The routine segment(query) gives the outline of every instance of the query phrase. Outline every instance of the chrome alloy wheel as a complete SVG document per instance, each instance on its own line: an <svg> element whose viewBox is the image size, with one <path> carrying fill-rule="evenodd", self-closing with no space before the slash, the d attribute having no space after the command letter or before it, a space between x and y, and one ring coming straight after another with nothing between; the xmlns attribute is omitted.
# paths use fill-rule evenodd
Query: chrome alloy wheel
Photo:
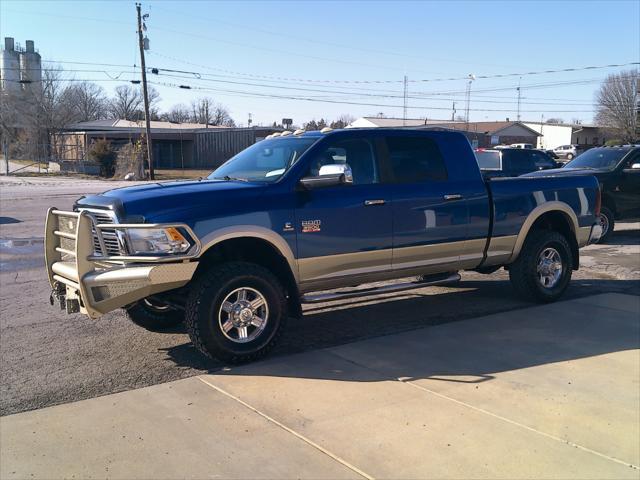
<svg viewBox="0 0 640 480"><path fill-rule="evenodd" d="M602 228L602 233L600 237L600 238L604 238L606 235L609 229L610 225L609 219L606 215L602 214L600 214L599 219L599 223Z"/></svg>
<svg viewBox="0 0 640 480"><path fill-rule="evenodd" d="M556 286L562 276L563 270L562 258L556 249L549 247L543 250L538 257L537 270L540 284L545 288L552 288Z"/></svg>
<svg viewBox="0 0 640 480"><path fill-rule="evenodd" d="M230 340L237 343L246 343L251 341L258 337L264 330L267 324L269 311L265 296L257 290L247 287L243 287L234 290L226 296L222 303L218 313L218 320L220 328L225 337Z"/></svg>

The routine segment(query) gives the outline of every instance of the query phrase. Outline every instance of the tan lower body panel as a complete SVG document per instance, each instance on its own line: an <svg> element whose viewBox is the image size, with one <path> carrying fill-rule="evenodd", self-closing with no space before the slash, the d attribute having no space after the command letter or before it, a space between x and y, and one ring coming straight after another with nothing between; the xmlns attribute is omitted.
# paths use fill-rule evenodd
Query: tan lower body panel
<svg viewBox="0 0 640 480"><path fill-rule="evenodd" d="M443 243L401 248L392 250L390 249L299 259L298 264L302 291L308 291L312 288L321 289L349 285L352 278L354 284L391 278L399 275L406 276L421 274L441 273L451 270L458 270L476 268L482 259L485 240L466 241ZM389 273L398 272L395 276Z"/></svg>
<svg viewBox="0 0 640 480"><path fill-rule="evenodd" d="M487 252L487 258L483 266L490 266L499 265L507 262L511 258L517 239L517 235L512 235L510 236L504 236L491 238Z"/></svg>
<svg viewBox="0 0 640 480"><path fill-rule="evenodd" d="M590 237L592 229L592 226L585 226L587 227L582 227L578 228L577 237L578 246L581 248L589 244Z"/></svg>

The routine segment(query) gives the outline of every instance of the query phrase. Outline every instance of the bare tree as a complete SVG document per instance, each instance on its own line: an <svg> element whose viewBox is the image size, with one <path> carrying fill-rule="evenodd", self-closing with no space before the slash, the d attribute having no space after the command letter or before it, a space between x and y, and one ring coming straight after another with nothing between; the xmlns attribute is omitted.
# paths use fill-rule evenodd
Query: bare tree
<svg viewBox="0 0 640 480"><path fill-rule="evenodd" d="M211 98L205 97L196 100L191 103L191 119L194 123L198 123L219 126L235 126L235 123L226 107L220 104L216 104Z"/></svg>
<svg viewBox="0 0 640 480"><path fill-rule="evenodd" d="M191 119L191 112L187 106L183 104L174 105L169 111L161 115L161 120L177 123L188 123Z"/></svg>
<svg viewBox="0 0 640 480"><path fill-rule="evenodd" d="M545 122L548 124L564 124L564 120L561 118L550 118Z"/></svg>
<svg viewBox="0 0 640 480"><path fill-rule="evenodd" d="M108 109L108 100L102 87L92 82L80 82L82 83L73 84L66 88L63 95L63 101L72 113L75 121L79 122L97 120L106 118Z"/></svg>
<svg viewBox="0 0 640 480"><path fill-rule="evenodd" d="M615 74L609 75L603 83L596 95L597 111L595 118L598 125L610 130L619 135L624 142L632 142L640 137L638 113L640 96L638 90L640 86L639 80L640 74L638 70L630 70Z"/></svg>
<svg viewBox="0 0 640 480"><path fill-rule="evenodd" d="M143 104L144 100L141 90L130 85L121 85L115 88L115 95L111 100L109 106L109 112L114 119L122 119L136 121L142 120L144 116ZM153 107L159 100L159 92L150 86L148 91L150 107Z"/></svg>
<svg viewBox="0 0 640 480"><path fill-rule="evenodd" d="M338 117L338 119L332 122L331 121L330 127L333 128L344 128L350 124L355 120L355 119L356 118L349 114L343 114Z"/></svg>

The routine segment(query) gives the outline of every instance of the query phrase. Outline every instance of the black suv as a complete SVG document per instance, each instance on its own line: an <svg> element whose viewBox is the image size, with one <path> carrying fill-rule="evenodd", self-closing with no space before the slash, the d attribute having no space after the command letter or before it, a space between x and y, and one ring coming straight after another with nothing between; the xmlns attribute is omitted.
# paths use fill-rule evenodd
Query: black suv
<svg viewBox="0 0 640 480"><path fill-rule="evenodd" d="M591 148L566 164L563 169L534 173L528 175L575 175L588 174L596 176L600 182L602 194L602 204L600 220L604 232L599 242L605 241L613 233L616 220L640 218L640 145L625 145L619 146Z"/></svg>
<svg viewBox="0 0 640 480"><path fill-rule="evenodd" d="M475 152L478 164L484 176L489 178L494 177L516 177L531 172L542 170L558 168L560 165L544 151L532 149L506 148L502 149L477 149Z"/></svg>

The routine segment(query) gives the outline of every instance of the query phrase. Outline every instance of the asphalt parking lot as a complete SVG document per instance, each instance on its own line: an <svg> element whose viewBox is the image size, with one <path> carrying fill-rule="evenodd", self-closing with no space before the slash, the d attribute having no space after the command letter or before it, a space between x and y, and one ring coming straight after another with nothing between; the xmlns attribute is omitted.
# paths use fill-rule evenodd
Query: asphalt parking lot
<svg viewBox="0 0 640 480"><path fill-rule="evenodd" d="M114 312L94 322L80 315L69 315L49 305L49 288L43 264L43 222L47 207L68 208L80 194L99 192L124 183L84 180L2 177L0 181L0 296L1 308L0 331L0 416L162 383L220 370L223 365L205 359L195 352L185 332L179 329L161 334L148 332L131 324L121 312ZM515 299L505 273L501 271L489 276L464 272L462 282L450 288L428 288L401 295L388 295L380 298L348 301L337 305L314 305L305 308L305 318L291 322L282 342L272 356L281 359L296 353L349 344L355 341L415 330L419 328L524 308L531 305ZM621 223L609 244L590 246L582 251L582 269L575 274L565 299L582 298L608 292L636 294L640 291L640 223Z"/></svg>

